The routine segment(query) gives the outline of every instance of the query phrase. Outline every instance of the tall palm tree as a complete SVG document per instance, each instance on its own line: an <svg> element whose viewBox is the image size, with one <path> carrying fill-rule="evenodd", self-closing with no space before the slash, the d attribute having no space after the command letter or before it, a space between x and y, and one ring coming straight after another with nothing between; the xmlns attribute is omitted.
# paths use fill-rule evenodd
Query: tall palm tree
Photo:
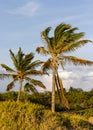
<svg viewBox="0 0 93 130"><path fill-rule="evenodd" d="M43 62L39 60L33 61L32 61L34 58L34 54L32 53L26 54L25 55L22 51L20 47L16 55L15 55L10 48L9 52L10 50L10 54L14 67L16 68L14 69L4 64L1 64L1 67L5 69L7 72L8 73L4 73L0 74L0 78L3 79L8 77L12 78L12 80L7 86L7 91L8 91L13 88L16 82L19 81L20 86L19 89L18 98L17 100L19 101L22 90L22 84L24 80L30 83L29 84L30 90L32 86L32 90L35 90L35 86L37 86L37 85L43 88L45 88L45 87L41 81L34 79L30 76L34 75L37 76L37 75L41 75L43 74L42 71L38 70L36 70L36 67L39 67Z"/></svg>
<svg viewBox="0 0 93 130"><path fill-rule="evenodd" d="M73 52L74 51L80 47L85 45L87 43L92 41L88 40L83 40L84 32L78 32L80 33L75 32L79 28L75 27L72 27L71 25L63 23L61 23L56 27L54 31L54 35L51 37L50 38L49 33L51 29L51 27L46 28L41 34L42 39L45 43L45 46L43 47L39 47L35 50L39 53L41 53L47 55L47 54L50 55L50 58L45 62L43 66L43 70L48 69L50 68L52 71L52 102L51 106L52 112L55 112L55 85L58 88L59 85L59 89L56 90L61 90L61 95L63 94L62 98L65 100L65 107L69 106L68 105L66 99L64 98L63 87L61 79L59 77L58 72L58 68L60 64L64 70L64 66L67 61L70 62L71 62L75 65L89 65L93 64L93 62L88 60L83 59L72 56L63 55L69 52Z"/></svg>

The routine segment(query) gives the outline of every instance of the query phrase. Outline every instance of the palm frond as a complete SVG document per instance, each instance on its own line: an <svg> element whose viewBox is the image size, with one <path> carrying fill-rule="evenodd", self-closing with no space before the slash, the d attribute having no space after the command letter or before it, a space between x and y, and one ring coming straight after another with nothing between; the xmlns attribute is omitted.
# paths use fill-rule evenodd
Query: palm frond
<svg viewBox="0 0 93 130"><path fill-rule="evenodd" d="M35 69L36 67L40 67L43 63L43 61L37 60L32 62L26 66L24 66L23 70L25 71L23 72L27 72L26 73L31 71Z"/></svg>
<svg viewBox="0 0 93 130"><path fill-rule="evenodd" d="M28 64L32 62L30 61L32 61L34 57L34 53L28 53L30 54L26 54L24 58L24 61ZM23 63L24 63L24 62L23 61Z"/></svg>
<svg viewBox="0 0 93 130"><path fill-rule="evenodd" d="M72 56L64 56L65 61L67 61L73 63L75 65L93 65L93 61L91 61L79 58Z"/></svg>
<svg viewBox="0 0 93 130"><path fill-rule="evenodd" d="M84 37L85 32L84 34L84 32L76 33L75 32L71 33L69 29L69 31L65 33L68 33L63 35L67 35L66 36L67 39L66 39L68 42L69 43L77 41ZM73 29L74 29L74 28L73 27ZM71 30L72 32L72 29Z"/></svg>
<svg viewBox="0 0 93 130"><path fill-rule="evenodd" d="M48 36L49 36L49 33L51 29L51 27L46 28L43 32L42 30L41 35L42 39L47 43L45 44L48 44L50 43Z"/></svg>
<svg viewBox="0 0 93 130"><path fill-rule="evenodd" d="M26 71L24 74L24 76L29 75L35 75L35 76L47 74L48 73L46 73L41 70L36 70L32 69L34 70Z"/></svg>
<svg viewBox="0 0 93 130"><path fill-rule="evenodd" d="M45 41L47 48L49 51L50 52L52 52L53 47L53 43L54 39L53 37L49 37L49 33L51 29L51 27L46 28L44 31L41 32L41 38Z"/></svg>
<svg viewBox="0 0 93 130"><path fill-rule="evenodd" d="M14 74L7 74L3 73L1 74L0 75L0 79L2 79L2 80L6 78L11 78L15 79L16 75Z"/></svg>
<svg viewBox="0 0 93 130"><path fill-rule="evenodd" d="M27 83L24 85L24 90L25 92L38 93L37 89L34 87L34 85Z"/></svg>
<svg viewBox="0 0 93 130"><path fill-rule="evenodd" d="M8 91L14 87L14 81L11 82L7 85L7 89L6 90Z"/></svg>
<svg viewBox="0 0 93 130"><path fill-rule="evenodd" d="M16 68L17 70L18 68L18 63L17 58L14 54L10 48L9 53L10 51L10 56L14 65Z"/></svg>
<svg viewBox="0 0 93 130"><path fill-rule="evenodd" d="M37 47L36 51L39 53L47 55L48 54L49 54L48 50L47 50L43 47Z"/></svg>
<svg viewBox="0 0 93 130"><path fill-rule="evenodd" d="M8 72L15 72L15 70L14 70L8 66L4 64L1 64L2 69L3 68Z"/></svg>
<svg viewBox="0 0 93 130"><path fill-rule="evenodd" d="M22 69L23 64L22 63L24 58L24 54L21 49L20 47L17 53L16 57L18 64L17 62L18 65L16 69L18 70Z"/></svg>
<svg viewBox="0 0 93 130"><path fill-rule="evenodd" d="M74 51L80 47L85 45L86 44L93 41L89 40L79 40L81 41L74 42L67 44L65 44L67 45L61 48L63 49L59 51L61 52L65 53L63 52L69 52Z"/></svg>
<svg viewBox="0 0 93 130"><path fill-rule="evenodd" d="M30 77L25 77L25 80L30 82L32 84L36 86L38 86L45 89L46 88L44 84L40 81L38 80L28 78Z"/></svg>
<svg viewBox="0 0 93 130"><path fill-rule="evenodd" d="M18 62L22 61L23 59L24 54L21 49L20 47L17 54L17 58Z"/></svg>
<svg viewBox="0 0 93 130"><path fill-rule="evenodd" d="M79 40L84 36L84 32L77 33L73 32L78 29L75 27L76 28L71 28L71 29L64 32L61 38L62 42L62 43L66 43L67 41L68 44L72 42L78 41Z"/></svg>
<svg viewBox="0 0 93 130"><path fill-rule="evenodd" d="M31 63L32 59L33 61L34 55L33 53L28 53L30 54L25 55L22 61L21 62L20 69L25 70L29 69L29 67Z"/></svg>
<svg viewBox="0 0 93 130"><path fill-rule="evenodd" d="M79 40L79 41L77 40L81 38L85 35L84 34L83 32L75 34L70 34L68 33L70 30L68 32L64 32L67 34L63 34L63 35L58 43L57 42L56 49L56 53L60 53L59 54L63 52L68 52L73 51L80 47L85 45L86 43L91 42L93 41L89 40Z"/></svg>
<svg viewBox="0 0 93 130"><path fill-rule="evenodd" d="M44 63L42 66L42 70L45 72L47 72L50 68L51 70L51 59L50 58L45 62Z"/></svg>
<svg viewBox="0 0 93 130"><path fill-rule="evenodd" d="M35 61L30 64L30 66L32 69L38 67L45 62L38 60Z"/></svg>
<svg viewBox="0 0 93 130"><path fill-rule="evenodd" d="M56 43L59 42L62 37L63 33L72 27L68 24L62 23L60 24L56 27L54 32L54 36Z"/></svg>

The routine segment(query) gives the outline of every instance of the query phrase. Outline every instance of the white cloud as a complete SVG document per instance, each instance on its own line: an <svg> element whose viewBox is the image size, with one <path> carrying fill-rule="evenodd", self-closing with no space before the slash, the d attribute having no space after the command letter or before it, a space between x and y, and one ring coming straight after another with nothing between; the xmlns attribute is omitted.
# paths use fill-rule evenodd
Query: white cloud
<svg viewBox="0 0 93 130"><path fill-rule="evenodd" d="M40 5L37 3L32 1L32 2L27 3L24 5L11 10L7 10L8 13L11 14L19 15L30 16L34 16L37 12L39 9Z"/></svg>
<svg viewBox="0 0 93 130"><path fill-rule="evenodd" d="M65 71L59 71L59 74L61 78L65 80L70 79L76 79L80 78L79 74L73 71L69 71L63 70Z"/></svg>
<svg viewBox="0 0 93 130"><path fill-rule="evenodd" d="M81 73L81 70L78 69L78 71L74 69L73 71L65 71L67 70L61 71L59 69L59 73L61 80L62 78L64 88L66 88L68 90L71 86L75 88L82 88L82 89L87 91L92 89L93 87L93 71L92 71L88 68L84 71L83 72L85 73ZM45 91L50 91L52 90L52 74L48 75L50 76L45 75L37 78L42 81L46 87ZM5 86L6 86L8 81L3 81L2 83L1 81L0 87L1 85L0 91L5 91ZM42 91L43 93L44 89L37 87L37 88L41 93Z"/></svg>
<svg viewBox="0 0 93 130"><path fill-rule="evenodd" d="M71 72L63 71L59 71L60 78L61 76L63 79L67 79L71 76L72 72L70 71Z"/></svg>
<svg viewBox="0 0 93 130"><path fill-rule="evenodd" d="M74 71L65 71L67 70L63 71L59 73L60 77L63 81L63 84L64 88L68 89L70 86L73 86L74 88L73 84L78 80L81 78L78 73L77 73Z"/></svg>
<svg viewBox="0 0 93 130"><path fill-rule="evenodd" d="M62 79L64 88L66 88L68 90L70 86L77 88L82 88L82 89L87 91L92 89L93 87L92 83L93 85L93 71L91 71L91 68L90 70L88 66L87 68L84 72L83 70L84 73L80 72L82 71L77 68L79 70L77 71L78 70L68 71L64 70L64 71L59 70L59 74L61 79ZM52 89L52 74L49 75L51 76L43 76L42 81L46 86L47 89L45 90L51 91Z"/></svg>
<svg viewBox="0 0 93 130"><path fill-rule="evenodd" d="M87 75L87 76L92 77L93 77L93 70L91 73L90 71Z"/></svg>
<svg viewBox="0 0 93 130"><path fill-rule="evenodd" d="M74 81L78 79L79 77L80 79L79 75L71 71L59 71L60 78L62 79L64 88L68 89L71 85L72 83L73 85ZM52 89L52 74L48 75L50 76L45 75L44 77L43 75L42 81L46 86L47 89L45 90L51 91Z"/></svg>

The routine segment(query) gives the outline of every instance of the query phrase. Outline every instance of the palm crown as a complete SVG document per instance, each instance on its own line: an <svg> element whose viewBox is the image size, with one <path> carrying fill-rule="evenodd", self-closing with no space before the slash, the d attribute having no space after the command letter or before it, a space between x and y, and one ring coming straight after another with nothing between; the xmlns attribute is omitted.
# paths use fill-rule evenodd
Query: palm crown
<svg viewBox="0 0 93 130"><path fill-rule="evenodd" d="M74 27L73 29L69 24L65 24L63 23L59 25L55 28L54 32L54 36L53 37L49 37L49 33L51 29L51 27L46 28L41 34L42 38L44 41L46 45L46 47L39 47L35 50L39 53L39 52L45 54L50 54L53 60L54 59L58 61L56 62L60 61L63 66L64 64L64 62L69 61L75 64L76 65L80 64L83 65L83 64L85 65L89 65L93 64L93 62L83 59L72 56L65 56L64 54L68 52L72 52L75 51L75 50L89 42L93 42L90 40L84 40L80 39L84 36L84 32L76 33L75 32L79 28ZM63 65L62 63L63 60Z"/></svg>
<svg viewBox="0 0 93 130"><path fill-rule="evenodd" d="M5 69L8 73L4 74L6 73L0 74L1 79L8 77L11 77L13 79L7 86L7 90L9 90L13 88L16 81L19 81L20 85L19 96L18 94L18 99L19 101L21 90L22 92L22 83L24 80L30 83L29 88L30 86L31 90L35 90L35 86L37 86L37 85L43 88L45 88L45 87L41 81L33 79L31 76L32 75L41 75L43 74L42 71L38 70L36 70L36 67L39 67L43 62L39 60L33 61L32 61L34 57L34 55L35 54L31 53L25 55L22 51L20 47L16 56L12 51L13 50L8 50L10 51L10 55L13 62L13 64L15 68L16 69L13 69L8 66L4 64L1 64L1 67Z"/></svg>

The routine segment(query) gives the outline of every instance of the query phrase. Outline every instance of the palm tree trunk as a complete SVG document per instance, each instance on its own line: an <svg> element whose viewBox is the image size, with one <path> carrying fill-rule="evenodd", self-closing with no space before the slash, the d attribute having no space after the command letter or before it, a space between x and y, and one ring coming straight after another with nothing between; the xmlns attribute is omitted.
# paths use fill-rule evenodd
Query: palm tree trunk
<svg viewBox="0 0 93 130"><path fill-rule="evenodd" d="M62 97L61 98L63 99L63 103L64 107L69 109L69 106L68 101L65 96L64 93L62 80L60 78L58 74L58 71L57 74L58 83L60 87L61 95Z"/></svg>
<svg viewBox="0 0 93 130"><path fill-rule="evenodd" d="M20 99L21 94L22 90L22 79L19 80L20 86L20 88L19 89L17 101L21 100Z"/></svg>
<svg viewBox="0 0 93 130"><path fill-rule="evenodd" d="M57 90L57 92L59 99L59 104L63 103L62 102L62 97L60 92L60 88L58 78L56 73L56 75L55 79L56 77L55 81Z"/></svg>
<svg viewBox="0 0 93 130"><path fill-rule="evenodd" d="M53 70L52 77L52 101L51 108L52 112L55 112L55 70Z"/></svg>

